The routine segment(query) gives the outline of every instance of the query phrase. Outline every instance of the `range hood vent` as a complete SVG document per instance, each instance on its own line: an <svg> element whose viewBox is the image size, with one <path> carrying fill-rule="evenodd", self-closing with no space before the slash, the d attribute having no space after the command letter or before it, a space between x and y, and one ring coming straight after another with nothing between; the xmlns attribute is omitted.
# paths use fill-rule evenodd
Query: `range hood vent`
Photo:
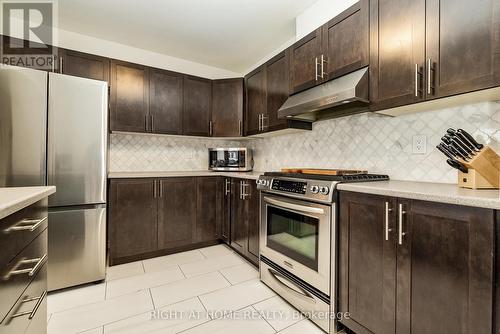
<svg viewBox="0 0 500 334"><path fill-rule="evenodd" d="M279 118L293 119L312 122L319 120L333 118L363 112L368 111L369 97L368 67L364 68L338 78L297 94L290 96L279 110L278 115Z"/></svg>

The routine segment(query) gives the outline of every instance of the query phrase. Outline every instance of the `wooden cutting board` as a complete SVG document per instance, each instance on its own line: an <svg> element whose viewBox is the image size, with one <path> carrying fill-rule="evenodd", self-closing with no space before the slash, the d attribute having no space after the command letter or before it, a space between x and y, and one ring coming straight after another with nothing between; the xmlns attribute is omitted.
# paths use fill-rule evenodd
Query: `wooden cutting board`
<svg viewBox="0 0 500 334"><path fill-rule="evenodd" d="M282 171L280 172L287 173L312 174L319 175L344 175L363 174L367 174L367 171L357 170L332 169L317 169L297 168L285 168L280 170Z"/></svg>

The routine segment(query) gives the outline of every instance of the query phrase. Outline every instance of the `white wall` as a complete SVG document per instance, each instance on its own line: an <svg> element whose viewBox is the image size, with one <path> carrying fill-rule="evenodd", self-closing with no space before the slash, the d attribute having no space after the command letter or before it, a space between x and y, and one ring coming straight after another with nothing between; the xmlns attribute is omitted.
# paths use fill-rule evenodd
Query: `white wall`
<svg viewBox="0 0 500 334"><path fill-rule="evenodd" d="M357 0L318 0L317 2L307 9L296 18L296 36L297 40L305 36L333 18L349 7L357 2Z"/></svg>
<svg viewBox="0 0 500 334"><path fill-rule="evenodd" d="M174 71L203 77L213 79L229 78L242 76L242 74L215 67L202 64L138 48L118 43L92 37L64 30L59 30L59 46L65 48L104 56L131 62Z"/></svg>

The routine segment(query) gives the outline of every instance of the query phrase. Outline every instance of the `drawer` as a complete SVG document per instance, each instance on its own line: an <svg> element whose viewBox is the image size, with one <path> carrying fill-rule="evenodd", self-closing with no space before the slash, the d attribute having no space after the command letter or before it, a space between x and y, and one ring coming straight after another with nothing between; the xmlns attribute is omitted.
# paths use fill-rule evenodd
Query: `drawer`
<svg viewBox="0 0 500 334"><path fill-rule="evenodd" d="M2 252L0 252L0 267L13 260L13 258L17 255L41 233L48 226L47 221L47 199L44 199L29 206L15 213L0 220L0 245L2 245Z"/></svg>
<svg viewBox="0 0 500 334"><path fill-rule="evenodd" d="M29 284L35 277L40 270L47 259L47 228L36 239L8 264L3 266L0 272L0 319L3 320L11 308L18 299Z"/></svg>
<svg viewBox="0 0 500 334"><path fill-rule="evenodd" d="M45 263L42 267L26 290L22 294L13 304L7 315L0 324L0 334L19 334L29 333L36 334L45 334L47 331L47 300L46 296L47 292L47 266Z"/></svg>

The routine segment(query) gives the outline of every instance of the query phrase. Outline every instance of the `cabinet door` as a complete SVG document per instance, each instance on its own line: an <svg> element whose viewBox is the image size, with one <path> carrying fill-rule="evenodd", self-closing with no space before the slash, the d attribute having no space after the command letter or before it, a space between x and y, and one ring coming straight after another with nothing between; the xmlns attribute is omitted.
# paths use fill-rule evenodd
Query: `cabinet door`
<svg viewBox="0 0 500 334"><path fill-rule="evenodd" d="M196 208L196 202L193 196L193 189L195 189L195 178L168 178L159 180L158 232L158 249L168 249L190 245L194 242L195 236Z"/></svg>
<svg viewBox="0 0 500 334"><path fill-rule="evenodd" d="M407 212L402 219L402 230L405 234L398 248L397 276L398 280L397 291L397 333L431 334L435 333L450 334L483 333L492 333L494 272L493 261L495 232L494 227L495 218L492 210L418 201L400 201L401 209Z"/></svg>
<svg viewBox="0 0 500 334"><path fill-rule="evenodd" d="M225 243L229 244L230 242L231 206L231 202L232 180L229 178L221 178L222 185L223 199L222 216L220 220L220 225L218 235Z"/></svg>
<svg viewBox="0 0 500 334"><path fill-rule="evenodd" d="M111 263L115 258L133 256L157 250L157 212L156 179L114 179L110 181L110 193L109 197L110 209L109 220L110 234L109 241L111 253Z"/></svg>
<svg viewBox="0 0 500 334"><path fill-rule="evenodd" d="M320 64L320 59L322 51L322 39L321 28L320 28L306 36L294 44L290 49L290 80L291 94L313 87L321 81Z"/></svg>
<svg viewBox="0 0 500 334"><path fill-rule="evenodd" d="M248 228L248 240L246 254L249 259L256 265L260 264L259 263L259 233L260 203L259 192L256 185L255 181L251 180L244 180L244 189L245 215L247 222L246 224Z"/></svg>
<svg viewBox="0 0 500 334"><path fill-rule="evenodd" d="M431 64L430 82L426 82L428 98L437 98L496 86L500 84L500 2L496 0L470 1L464 0L447 1L443 0L427 0L427 25L426 32L427 54L427 64Z"/></svg>
<svg viewBox="0 0 500 334"><path fill-rule="evenodd" d="M127 63L119 61L111 60L111 101L110 130L115 131L142 132L149 132L149 72L148 68L140 65Z"/></svg>
<svg viewBox="0 0 500 334"><path fill-rule="evenodd" d="M245 122L247 135L251 135L259 133L261 130L261 116L266 114L266 90L265 67L261 66L247 75L245 78L246 102L246 115Z"/></svg>
<svg viewBox="0 0 500 334"><path fill-rule="evenodd" d="M200 242L213 241L218 239L217 227L218 221L221 216L222 208L222 189L218 187L220 185L218 177L198 177L196 180L197 198L196 202L197 204L196 211L197 215L196 222L196 242Z"/></svg>
<svg viewBox="0 0 500 334"><path fill-rule="evenodd" d="M276 56L266 63L266 88L267 94L266 98L267 110L267 119L264 125L267 126L267 131L272 131L286 128L287 124L287 120L281 119L278 118L278 111L288 98L289 96L289 74L290 70L289 63L289 49Z"/></svg>
<svg viewBox="0 0 500 334"><path fill-rule="evenodd" d="M210 136L211 134L210 126L211 108L212 86L211 80L196 77L186 76L184 78L184 92L183 127L183 135L204 136Z"/></svg>
<svg viewBox="0 0 500 334"><path fill-rule="evenodd" d="M326 58L326 63L323 65L326 73L324 75L326 80L332 79L349 73L366 66L369 64L369 0L361 0L323 26L323 53Z"/></svg>
<svg viewBox="0 0 500 334"><path fill-rule="evenodd" d="M182 123L181 123L183 95L183 75L178 73L155 69L150 69L150 122L152 133L180 135L182 132Z"/></svg>
<svg viewBox="0 0 500 334"><path fill-rule="evenodd" d="M340 192L340 199L339 241L338 256L339 312L350 312L350 317L341 322L357 333L395 334L396 317L395 302L396 294L396 233L394 217L394 200L379 196L346 192ZM392 210L387 215L386 206Z"/></svg>
<svg viewBox="0 0 500 334"><path fill-rule="evenodd" d="M97 80L109 82L110 70L110 62L109 58L102 57L90 54L83 53L71 50L59 49L59 55L60 59L59 68L59 72L63 74Z"/></svg>
<svg viewBox="0 0 500 334"><path fill-rule="evenodd" d="M231 246L235 249L241 254L245 255L246 253L248 242L248 228L246 224L247 220L245 216L245 201L241 198L242 190L242 184L243 180L239 179L233 179L232 185L231 200Z"/></svg>
<svg viewBox="0 0 500 334"><path fill-rule="evenodd" d="M370 96L373 111L419 102L424 100L423 87L423 80L422 76L425 56L425 0L371 0L370 5Z"/></svg>
<svg viewBox="0 0 500 334"><path fill-rule="evenodd" d="M237 78L235 79L231 79L217 80L213 81L212 121L213 123L213 136L218 137L237 137L243 135L243 78Z"/></svg>

